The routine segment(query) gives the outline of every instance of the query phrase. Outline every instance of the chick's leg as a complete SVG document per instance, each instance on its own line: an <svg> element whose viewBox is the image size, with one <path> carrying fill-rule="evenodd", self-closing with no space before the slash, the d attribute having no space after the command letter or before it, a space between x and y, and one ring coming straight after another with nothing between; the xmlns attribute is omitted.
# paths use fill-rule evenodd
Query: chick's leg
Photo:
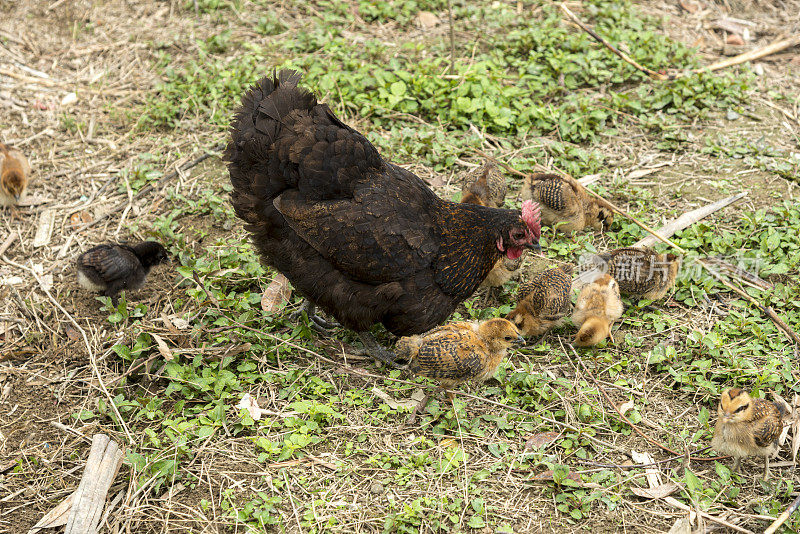
<svg viewBox="0 0 800 534"><path fill-rule="evenodd" d="M370 332L366 331L362 331L357 333L365 348L365 353L371 357L379 361L395 367L398 365L395 362L396 356L394 353L381 346Z"/></svg>
<svg viewBox="0 0 800 534"><path fill-rule="evenodd" d="M401 429L408 425L414 424L419 413L426 407L431 396L431 393L427 393L417 404L412 412L409 416L405 423L401 427Z"/></svg>
<svg viewBox="0 0 800 534"><path fill-rule="evenodd" d="M743 458L736 456L734 462L733 468L732 470L734 473L738 473L740 469L741 463L741 459Z"/></svg>
<svg viewBox="0 0 800 534"><path fill-rule="evenodd" d="M766 481L769 480L770 476L769 460L769 456L765 456L765 466L763 479Z"/></svg>

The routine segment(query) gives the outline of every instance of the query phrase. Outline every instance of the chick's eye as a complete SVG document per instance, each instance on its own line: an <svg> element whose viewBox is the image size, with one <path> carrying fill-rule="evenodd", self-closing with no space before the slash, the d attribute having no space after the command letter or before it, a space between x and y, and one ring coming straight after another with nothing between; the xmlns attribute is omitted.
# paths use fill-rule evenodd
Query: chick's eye
<svg viewBox="0 0 800 534"><path fill-rule="evenodd" d="M734 412L735 413L739 413L745 410L749 405L749 404L738 407Z"/></svg>

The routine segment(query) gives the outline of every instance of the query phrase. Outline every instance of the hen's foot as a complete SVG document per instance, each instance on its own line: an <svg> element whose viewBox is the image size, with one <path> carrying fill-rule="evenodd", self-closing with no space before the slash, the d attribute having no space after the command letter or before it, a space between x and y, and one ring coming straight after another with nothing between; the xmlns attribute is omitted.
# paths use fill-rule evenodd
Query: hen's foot
<svg viewBox="0 0 800 534"><path fill-rule="evenodd" d="M391 366L394 367L399 367L395 360L396 360L396 355L392 352L386 349L380 345L371 333L367 332L358 332L358 335L362 342L365 348L364 353L376 360Z"/></svg>
<svg viewBox="0 0 800 534"><path fill-rule="evenodd" d="M310 327L316 331L323 334L328 333L329 330L340 326L338 323L331 321L327 321L316 313L316 305L305 299L298 310L289 315L289 319L294 322L298 320L302 315L304 311L310 321Z"/></svg>

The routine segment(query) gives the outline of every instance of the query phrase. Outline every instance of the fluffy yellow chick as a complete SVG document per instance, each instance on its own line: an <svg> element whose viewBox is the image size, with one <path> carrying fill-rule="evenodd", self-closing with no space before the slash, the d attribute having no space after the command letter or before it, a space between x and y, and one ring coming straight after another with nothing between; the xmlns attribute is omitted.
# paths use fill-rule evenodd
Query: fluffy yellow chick
<svg viewBox="0 0 800 534"><path fill-rule="evenodd" d="M753 398L746 392L738 388L732 388L723 392L719 403L717 423L711 445L714 450L734 457L733 472L738 472L743 456L763 456L765 460L764 479L769 479L769 458L777 454L779 447L778 439L781 433L786 412L785 407L761 398Z"/></svg>
<svg viewBox="0 0 800 534"><path fill-rule="evenodd" d="M623 309L617 282L608 274L600 276L581 290L572 317L572 321L579 329L574 340L574 344L581 347L592 346L611 336L611 325L622 315Z"/></svg>

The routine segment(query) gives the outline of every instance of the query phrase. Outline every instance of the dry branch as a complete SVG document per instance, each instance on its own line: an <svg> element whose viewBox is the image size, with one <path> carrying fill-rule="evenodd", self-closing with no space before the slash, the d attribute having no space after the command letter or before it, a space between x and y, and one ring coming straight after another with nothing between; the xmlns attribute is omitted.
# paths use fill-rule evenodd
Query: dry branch
<svg viewBox="0 0 800 534"><path fill-rule="evenodd" d="M92 440L92 444L86 466L78 488L48 513L33 527L27 533L34 534L45 528L55 528L66 524L65 534L96 534L107 494L122 464L123 454L116 443L103 434L96 434Z"/></svg>
<svg viewBox="0 0 800 534"><path fill-rule="evenodd" d="M565 4L559 4L563 12L577 25L592 37L622 59L640 71L655 79L662 80L666 80L669 78L666 75L652 70L639 64L628 55L621 51L583 23L578 17L567 8Z"/></svg>
<svg viewBox="0 0 800 534"><path fill-rule="evenodd" d="M97 530L108 491L122 464L123 454L116 442L112 441L105 434L96 434L93 438L88 460L78 488L74 494L73 502L68 519L65 534L95 534Z"/></svg>
<svg viewBox="0 0 800 534"><path fill-rule="evenodd" d="M800 34L798 34L772 43L761 48L748 51L744 53L718 62L708 66L690 71L696 73L704 71L713 71L743 63L748 61L752 61L781 51L800 44Z"/></svg>
<svg viewBox="0 0 800 534"><path fill-rule="evenodd" d="M787 510L782 513L765 531L764 534L774 534L781 525L786 522L789 518L800 506L800 496L798 496L792 503Z"/></svg>
<svg viewBox="0 0 800 534"><path fill-rule="evenodd" d="M742 192L737 194L696 209L686 213L662 227L656 231L662 238L668 238L713 213L746 196L748 192ZM660 238L653 235L644 238L635 243L633 246L638 247L653 246Z"/></svg>

